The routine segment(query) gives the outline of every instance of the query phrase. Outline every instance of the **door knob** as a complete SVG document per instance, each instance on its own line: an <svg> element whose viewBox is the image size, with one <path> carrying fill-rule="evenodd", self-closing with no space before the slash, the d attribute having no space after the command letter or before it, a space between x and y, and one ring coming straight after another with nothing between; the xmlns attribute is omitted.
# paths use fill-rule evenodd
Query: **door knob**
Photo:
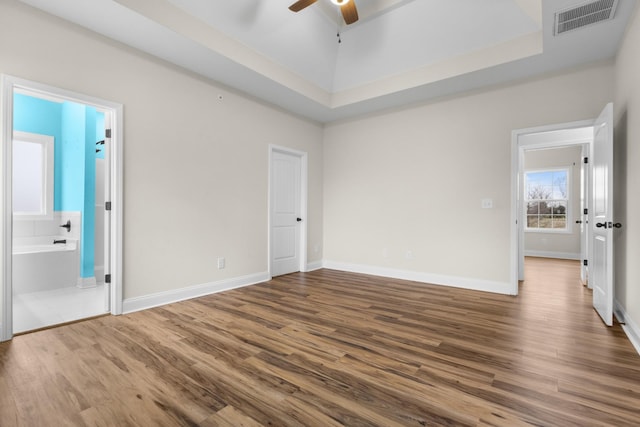
<svg viewBox="0 0 640 427"><path fill-rule="evenodd" d="M296 217L296 221L298 222L301 222L302 220L302 219L298 217L297 219Z"/></svg>
<svg viewBox="0 0 640 427"><path fill-rule="evenodd" d="M621 228L623 224L619 223L615 223L609 222L607 223L596 223L596 227L601 228Z"/></svg>

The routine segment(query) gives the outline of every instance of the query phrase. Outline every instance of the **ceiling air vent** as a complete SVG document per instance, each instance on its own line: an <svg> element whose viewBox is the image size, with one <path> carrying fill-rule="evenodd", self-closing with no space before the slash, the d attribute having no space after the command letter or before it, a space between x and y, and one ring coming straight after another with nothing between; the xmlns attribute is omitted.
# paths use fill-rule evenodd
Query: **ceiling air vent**
<svg viewBox="0 0 640 427"><path fill-rule="evenodd" d="M618 0L597 0L582 4L556 13L555 16L555 35L557 35L599 22L609 20L614 17Z"/></svg>

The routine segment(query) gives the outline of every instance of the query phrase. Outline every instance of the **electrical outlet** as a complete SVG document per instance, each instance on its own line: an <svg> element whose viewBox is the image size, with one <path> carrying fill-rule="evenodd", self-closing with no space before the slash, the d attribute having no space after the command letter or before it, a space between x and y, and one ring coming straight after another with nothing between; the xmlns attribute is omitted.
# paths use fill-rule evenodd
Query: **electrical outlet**
<svg viewBox="0 0 640 427"><path fill-rule="evenodd" d="M223 257L218 257L217 260L217 268L220 269L224 269L225 267L225 258Z"/></svg>

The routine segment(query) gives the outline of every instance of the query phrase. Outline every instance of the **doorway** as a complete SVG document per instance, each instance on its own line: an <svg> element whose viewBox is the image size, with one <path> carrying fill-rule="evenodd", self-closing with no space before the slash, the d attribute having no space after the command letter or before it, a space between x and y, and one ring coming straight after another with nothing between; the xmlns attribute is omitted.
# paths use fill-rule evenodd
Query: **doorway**
<svg viewBox="0 0 640 427"><path fill-rule="evenodd" d="M4 215L2 243L4 275L2 286L2 308L0 340L9 340L15 334L107 313L120 314L122 309L121 273L121 142L122 105L8 76L3 76L2 104L3 108L2 127Z"/></svg>
<svg viewBox="0 0 640 427"><path fill-rule="evenodd" d="M523 233L526 219L523 200L524 188L523 161L526 150L548 148L559 145L587 144L590 152L585 166L588 171L587 207L583 213L582 222L589 225L582 228L586 235L588 254L584 262L587 267L588 281L593 290L593 305L605 324L611 326L613 322L613 231L622 225L614 221L613 202L613 104L608 103L595 120L512 131L512 210L513 218L511 230L512 248L511 277L514 295L518 295L518 281L524 279L524 242ZM570 135L562 141L557 139L557 134Z"/></svg>
<svg viewBox="0 0 640 427"><path fill-rule="evenodd" d="M589 156L585 152L589 144L575 144L561 147L532 149L524 149L523 192L521 196L523 205L524 256L576 260L586 260L586 242L583 242L586 202L586 183L581 179L583 172L587 170L583 160ZM587 283L585 271L582 275L583 282Z"/></svg>
<svg viewBox="0 0 640 427"><path fill-rule="evenodd" d="M271 277L302 271L306 271L307 243L307 153L297 151L282 147L270 146L269 159L270 164L269 169L269 271Z"/></svg>
<svg viewBox="0 0 640 427"><path fill-rule="evenodd" d="M584 209L588 209L588 180L583 181L584 163L575 166L581 168L577 175L573 163L560 166L550 150L559 150L568 149L570 154L572 146L583 154L589 153L593 138L593 121L583 121L570 123L513 131L512 185L513 199L512 211L515 219L512 225L512 238L515 249L512 253L512 274L513 294L518 294L518 282L525 279L525 243L527 230L534 238L528 238L532 246L538 245L538 249L533 249L533 254L543 254L547 255L551 252L568 252L540 250L544 245L559 246L555 241L562 241L562 235L568 236L570 232L579 229L580 235L579 251L581 259L587 259L583 236L589 230L582 225L588 220ZM544 177L559 175L564 171L567 181L579 179L581 183L580 188L580 204L569 205L561 200L544 201L536 200L527 200L534 186L527 182L528 177L536 180L535 184L539 184ZM545 219L545 226L552 229L541 229L537 226ZM561 205L562 210L556 211L556 207L551 207L552 203ZM587 272L583 268L582 276L586 282ZM553 196L553 187L550 187L551 197L562 198ZM578 250L574 249L571 254L573 258ZM553 223L556 216L561 220ZM539 206L545 206L546 210L541 210ZM528 158L530 168L526 166ZM532 255L531 248L527 248ZM552 240L549 236L555 236Z"/></svg>

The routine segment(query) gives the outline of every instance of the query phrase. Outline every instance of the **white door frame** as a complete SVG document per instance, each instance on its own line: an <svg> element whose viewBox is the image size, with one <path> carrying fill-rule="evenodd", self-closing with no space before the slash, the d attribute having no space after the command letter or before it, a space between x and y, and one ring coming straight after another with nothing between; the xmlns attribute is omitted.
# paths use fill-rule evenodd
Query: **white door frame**
<svg viewBox="0 0 640 427"><path fill-rule="evenodd" d="M513 295L518 295L518 282L524 278L523 268L524 264L524 228L522 222L522 205L520 197L523 192L524 154L526 150L535 149L556 148L573 145L593 144L591 140L577 139L573 141L563 140L559 141L529 142L523 141L524 137L529 135L555 131L575 129L593 126L594 120L577 121L516 130L512 131L511 191L511 236L510 283L511 289L509 293Z"/></svg>
<svg viewBox="0 0 640 427"><path fill-rule="evenodd" d="M268 158L269 163L268 174L268 270L269 278L272 279L272 219L271 210L272 182L271 177L272 173L273 153L278 152L294 156L299 157L301 161L301 166L300 171L301 175L300 180L301 185L300 210L302 221L300 225L299 240L299 255L300 253L299 268L300 272L307 272L307 244L308 222L308 210L307 206L308 196L308 153L276 145L270 144Z"/></svg>
<svg viewBox="0 0 640 427"><path fill-rule="evenodd" d="M583 212L592 204L591 195L591 187L590 164L581 163L581 200L580 213L581 217L580 230L580 251L581 260L590 260L589 251L590 244L588 240L589 234L588 224L589 224L588 215ZM588 267L583 261L581 264L581 282L589 288L592 288L592 282L588 280ZM581 158L592 158L591 152L592 144L583 144ZM588 212L592 211L589 208Z"/></svg>
<svg viewBox="0 0 640 427"><path fill-rule="evenodd" d="M0 159L3 169L1 176L0 197L2 221L1 248L1 262L3 269L0 286L1 303L0 308L0 341L10 340L13 336L12 327L12 181L12 159L11 146L13 127L13 98L14 90L23 90L45 98L50 97L92 106L110 115L112 132L110 172L111 180L111 193L110 197L112 209L110 222L111 232L110 236L111 282L110 290L111 304L111 314L117 315L122 313L123 288L122 279L122 265L123 171L122 165L123 153L122 147L123 135L123 105L117 103L7 75L1 75L0 130Z"/></svg>

